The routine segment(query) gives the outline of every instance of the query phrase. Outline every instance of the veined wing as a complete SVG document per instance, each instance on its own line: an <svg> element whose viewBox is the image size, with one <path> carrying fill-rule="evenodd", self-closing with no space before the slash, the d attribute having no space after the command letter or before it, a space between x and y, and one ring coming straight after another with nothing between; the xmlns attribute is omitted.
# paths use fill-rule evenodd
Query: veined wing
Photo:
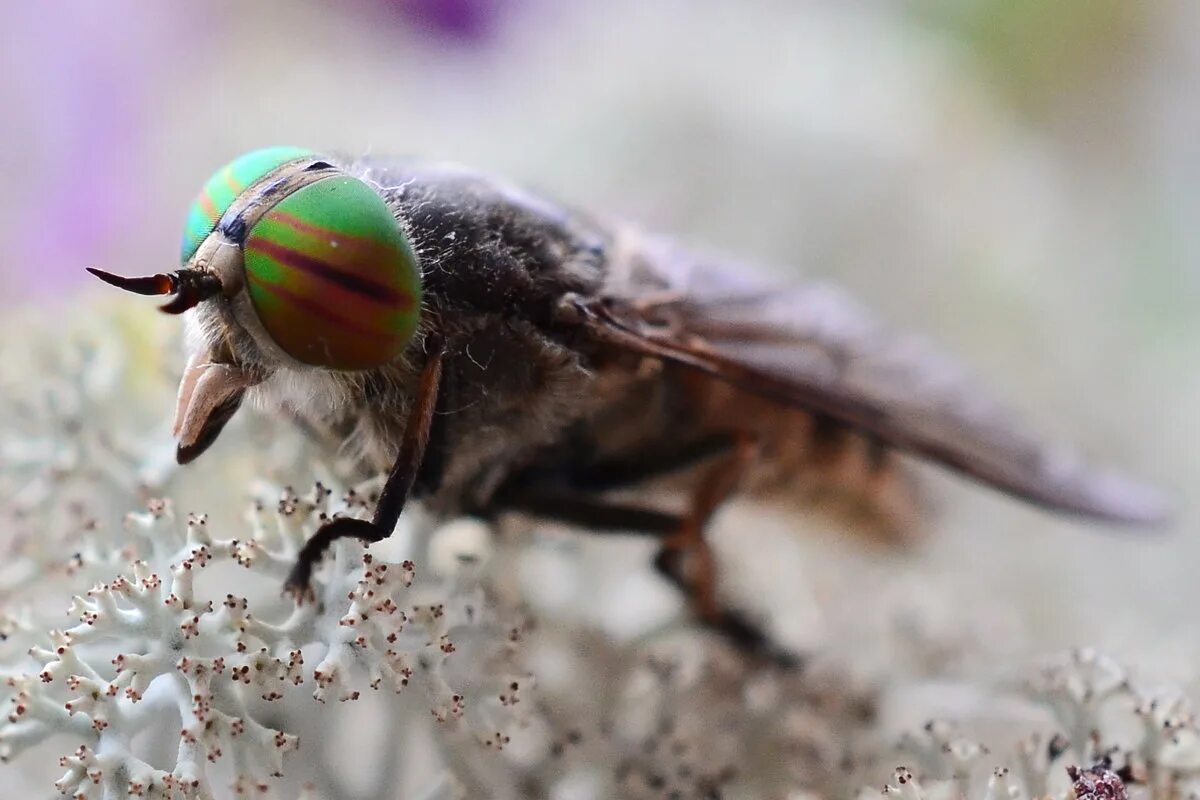
<svg viewBox="0 0 1200 800"><path fill-rule="evenodd" d="M889 331L844 293L823 284L788 288L770 284L743 267L697 257L663 242L644 243L617 268L606 296L579 305L597 335L628 348L692 367L749 392L828 417L897 448L931 460L1035 504L1088 517L1130 523L1156 523L1166 516L1166 502L1157 490L1087 464L1071 448L1048 441L1031 430L963 370L921 338Z"/></svg>

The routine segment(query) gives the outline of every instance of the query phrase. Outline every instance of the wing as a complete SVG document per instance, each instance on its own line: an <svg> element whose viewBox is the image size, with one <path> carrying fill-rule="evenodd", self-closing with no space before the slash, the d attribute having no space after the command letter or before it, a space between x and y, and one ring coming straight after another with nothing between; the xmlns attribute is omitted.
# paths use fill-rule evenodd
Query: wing
<svg viewBox="0 0 1200 800"><path fill-rule="evenodd" d="M1130 523L1159 523L1166 515L1166 500L1154 489L1088 466L1070 449L1043 440L997 403L957 366L918 337L899 335L880 326L853 300L830 286L814 285L782 290L741 267L697 257L663 242L640 243L616 264L603 297L579 302L578 309L595 335L623 347L695 368L749 392L837 420L897 448L928 459L1035 504L1088 517Z"/></svg>

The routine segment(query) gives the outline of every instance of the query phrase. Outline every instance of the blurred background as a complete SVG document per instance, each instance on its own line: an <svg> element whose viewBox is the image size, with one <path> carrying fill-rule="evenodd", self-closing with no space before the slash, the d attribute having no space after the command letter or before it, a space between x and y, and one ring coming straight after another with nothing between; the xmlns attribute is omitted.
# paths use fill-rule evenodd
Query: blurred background
<svg viewBox="0 0 1200 800"><path fill-rule="evenodd" d="M41 4L3 0L0 30L0 335L12 350L31 329L48 334L110 295L85 280L85 264L133 275L174 269L187 205L211 171L241 152L268 144L449 159L523 183L569 203L623 215L691 242L772 264L789 279L828 278L845 285L892 322L938 338L1049 431L1171 489L1180 507L1175 524L1164 535L1105 531L1053 518L937 474L932 479L939 512L933 536L903 560L825 535L796 541L785 518L758 517L721 535L734 575L756 575L781 591L833 598L880 592L930 598L930 614L966 614L964 630L1023 655L1087 641L1190 681L1200 649L1199 527L1192 488L1200 473L1200 150L1200 5L1186 0L1134 3L1117 0L736 1L375 0L164 3L119 0ZM148 303L121 296L147 337L165 330ZM744 553L765 536L790 556Z"/></svg>

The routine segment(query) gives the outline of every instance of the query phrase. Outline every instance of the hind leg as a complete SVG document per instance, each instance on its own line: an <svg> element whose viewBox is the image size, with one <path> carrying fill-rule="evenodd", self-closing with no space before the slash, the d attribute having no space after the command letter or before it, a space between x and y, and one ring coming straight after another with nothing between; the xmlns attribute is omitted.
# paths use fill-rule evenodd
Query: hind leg
<svg viewBox="0 0 1200 800"><path fill-rule="evenodd" d="M692 494L688 509L672 532L663 539L662 546L655 560L655 567L684 592L694 614L706 625L723 634L743 650L791 666L797 663L795 655L783 651L772 642L764 631L740 613L722 604L718 595L718 568L710 545L705 536L705 530L718 508L736 492L743 477L756 458L758 451L756 440L749 436L739 437L731 452L706 472Z"/></svg>
<svg viewBox="0 0 1200 800"><path fill-rule="evenodd" d="M624 504L548 482L516 483L498 492L493 501L494 510L518 511L579 526L590 534L634 533L659 537L662 543L654 562L656 569L683 592L693 613L699 621L727 638L740 649L758 657L766 657L791 667L797 663L796 657L779 649L759 627L739 613L722 605L717 594L718 569L710 546L704 536L705 528L720 505L735 492L745 470L753 461L758 449L751 438L732 438L726 453L704 473L684 514L672 514L635 505Z"/></svg>

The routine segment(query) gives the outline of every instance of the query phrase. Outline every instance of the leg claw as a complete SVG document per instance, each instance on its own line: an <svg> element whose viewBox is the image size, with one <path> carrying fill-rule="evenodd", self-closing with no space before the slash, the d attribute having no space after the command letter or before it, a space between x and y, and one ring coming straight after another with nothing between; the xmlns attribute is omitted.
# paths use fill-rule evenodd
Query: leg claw
<svg viewBox="0 0 1200 800"><path fill-rule="evenodd" d="M803 659L798 655L774 643L764 630L747 616L735 610L725 609L718 616L708 624L741 651L752 657L763 659L783 669L794 669L802 667Z"/></svg>
<svg viewBox="0 0 1200 800"><path fill-rule="evenodd" d="M308 603L315 602L316 597L310 583L311 571L304 562L300 561L294 567L284 584L282 593L286 596L291 597L298 607Z"/></svg>

